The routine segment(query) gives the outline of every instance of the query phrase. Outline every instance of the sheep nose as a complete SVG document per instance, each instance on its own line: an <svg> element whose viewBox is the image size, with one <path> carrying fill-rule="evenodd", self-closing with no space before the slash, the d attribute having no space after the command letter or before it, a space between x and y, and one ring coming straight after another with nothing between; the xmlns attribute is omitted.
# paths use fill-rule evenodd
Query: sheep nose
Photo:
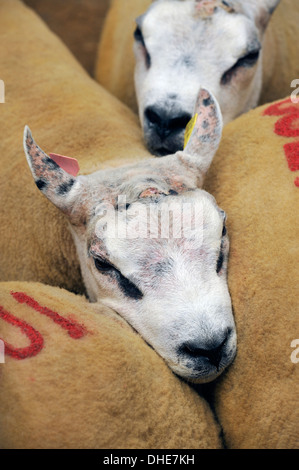
<svg viewBox="0 0 299 470"><path fill-rule="evenodd" d="M184 130L186 126L190 120L192 116L187 113L182 113L178 114L168 113L163 109L154 106L150 106L146 108L144 113L147 124L160 138L162 140L168 137L172 134L177 133Z"/></svg>
<svg viewBox="0 0 299 470"><path fill-rule="evenodd" d="M208 343L206 347L204 347L203 343L198 341L190 341L183 344L180 349L180 353L184 355L200 361L204 358L208 359L211 365L213 365L218 369L223 355L223 351L226 343L230 334L229 329L225 334L221 336L221 339L218 339Z"/></svg>

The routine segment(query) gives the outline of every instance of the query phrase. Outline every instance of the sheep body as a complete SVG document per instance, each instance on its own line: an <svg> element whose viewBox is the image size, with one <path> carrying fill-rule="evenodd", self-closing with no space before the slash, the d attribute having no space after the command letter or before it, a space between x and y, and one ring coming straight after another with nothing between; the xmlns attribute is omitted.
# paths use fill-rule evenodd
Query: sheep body
<svg viewBox="0 0 299 470"><path fill-rule="evenodd" d="M29 169L24 166L24 154L22 143L24 125L28 124L39 137L40 143L46 150L78 158L82 173L88 173L107 166L113 167L129 161L127 149L131 148L130 157L131 162L150 156L144 148L136 116L90 79L63 44L45 26L30 9L20 6L19 2L1 0L0 5L0 42L12 47L0 47L1 78L6 86L6 102L1 104L0 123L2 134L0 149L2 168L0 179L1 207L0 247L1 251L0 280L4 281L13 280L37 281L60 286L76 292L84 291L74 245L64 217L39 193L33 182ZM16 66L13 50L17 51L18 58ZM35 24L34 32L30 24Z"/></svg>
<svg viewBox="0 0 299 470"><path fill-rule="evenodd" d="M1 163L1 266L0 279L14 282L0 282L0 336L5 342L5 365L1 364L0 448L200 448L218 448L222 446L218 426L206 402L175 376L161 359L124 320L100 302L91 305L85 298L62 289L83 292L76 252L64 216L41 195L35 186L22 149L22 134L26 122L32 126L44 148L79 158L82 173L89 173L104 167L114 167L127 161L128 152L132 161L150 155L144 150L136 116L90 79L59 40L49 31L38 17L18 0L0 0L0 38L5 47L0 47L0 62L6 89L6 104L0 104L0 124L2 132L0 148ZM77 326L77 335L71 335L70 325Z"/></svg>

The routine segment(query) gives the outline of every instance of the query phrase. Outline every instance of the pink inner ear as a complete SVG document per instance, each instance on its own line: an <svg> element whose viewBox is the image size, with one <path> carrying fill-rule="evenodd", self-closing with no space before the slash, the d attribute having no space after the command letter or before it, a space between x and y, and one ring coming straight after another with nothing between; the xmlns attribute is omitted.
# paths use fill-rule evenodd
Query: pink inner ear
<svg viewBox="0 0 299 470"><path fill-rule="evenodd" d="M50 152L49 157L53 160L65 171L73 176L77 176L78 173L80 168L79 167L78 161L74 158L69 157L60 155L58 154L51 153Z"/></svg>

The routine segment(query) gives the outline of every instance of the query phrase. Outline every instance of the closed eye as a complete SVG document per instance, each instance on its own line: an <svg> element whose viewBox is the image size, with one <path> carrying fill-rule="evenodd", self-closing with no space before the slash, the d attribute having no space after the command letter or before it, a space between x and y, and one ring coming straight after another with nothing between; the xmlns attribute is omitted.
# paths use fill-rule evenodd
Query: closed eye
<svg viewBox="0 0 299 470"><path fill-rule="evenodd" d="M134 37L137 42L141 44L145 56L145 60L147 68L149 68L151 65L151 58L147 50L142 32L139 26L137 26L134 32Z"/></svg>
<svg viewBox="0 0 299 470"><path fill-rule="evenodd" d="M217 274L219 273L223 265L224 260L224 256L222 248L221 247L217 262L216 270Z"/></svg>
<svg viewBox="0 0 299 470"><path fill-rule="evenodd" d="M258 49L257 49L240 58L229 70L224 73L221 79L221 85L225 85L230 82L234 74L238 69L242 67L246 68L250 68L254 66L257 62L260 54L260 50Z"/></svg>
<svg viewBox="0 0 299 470"><path fill-rule="evenodd" d="M136 41L140 42L145 46L143 35L141 30L139 26L137 26L134 32L134 37Z"/></svg>
<svg viewBox="0 0 299 470"><path fill-rule="evenodd" d="M223 224L222 237L219 254L218 257L217 262L216 269L217 275L221 270L223 265L224 259L224 243L223 238L226 236L227 232L225 224Z"/></svg>
<svg viewBox="0 0 299 470"><path fill-rule="evenodd" d="M118 282L119 286L122 291L126 296L137 300L142 299L143 295L139 288L123 275L120 271L107 261L97 257L94 257L94 263L97 270L102 273L114 274Z"/></svg>
<svg viewBox="0 0 299 470"><path fill-rule="evenodd" d="M103 272L107 272L115 270L114 266L111 265L111 264L104 260L98 258L94 258L94 262L95 266L96 267L98 271Z"/></svg>

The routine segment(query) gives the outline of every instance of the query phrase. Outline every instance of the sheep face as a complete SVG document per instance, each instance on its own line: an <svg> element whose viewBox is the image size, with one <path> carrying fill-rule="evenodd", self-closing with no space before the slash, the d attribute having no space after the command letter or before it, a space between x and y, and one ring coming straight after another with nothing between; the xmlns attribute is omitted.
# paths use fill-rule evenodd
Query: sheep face
<svg viewBox="0 0 299 470"><path fill-rule="evenodd" d="M182 194L174 194L170 188L166 195L160 179L151 182L150 189L146 183L138 201L126 198L114 205L106 201L97 205L88 224L93 229L83 233L73 226L74 239L81 257L81 265L90 299L94 301L100 300L124 317L165 360L175 373L187 379L198 382L207 382L217 377L233 360L236 349L236 334L226 276L229 244L225 226L225 214L217 206L214 198L201 189L194 189Z"/></svg>
<svg viewBox="0 0 299 470"><path fill-rule="evenodd" d="M262 47L264 32L272 12L279 0L240 1L234 0L224 2L213 0L185 1L161 0L153 3L147 12L137 19L134 48L136 60L135 77L135 86L140 118L147 147L154 155L163 156L183 148L184 127L192 115L199 86L207 87L216 97L221 107L224 123L228 122L257 105L262 85Z"/></svg>
<svg viewBox="0 0 299 470"><path fill-rule="evenodd" d="M28 128L25 129L24 147L28 162L37 186L50 201L66 214L77 250L83 277L89 298L94 302L100 301L113 309L129 322L165 360L174 372L187 379L197 382L207 382L217 377L233 360L236 350L236 334L226 276L229 245L225 225L225 214L217 205L213 197L201 189L203 178L219 145L222 127L221 113L217 102L207 90L200 90L197 102L197 117L184 151L158 159L149 158L134 165L99 171L89 175L77 177L64 170L64 157L60 157L60 165L46 155L35 143Z"/></svg>

